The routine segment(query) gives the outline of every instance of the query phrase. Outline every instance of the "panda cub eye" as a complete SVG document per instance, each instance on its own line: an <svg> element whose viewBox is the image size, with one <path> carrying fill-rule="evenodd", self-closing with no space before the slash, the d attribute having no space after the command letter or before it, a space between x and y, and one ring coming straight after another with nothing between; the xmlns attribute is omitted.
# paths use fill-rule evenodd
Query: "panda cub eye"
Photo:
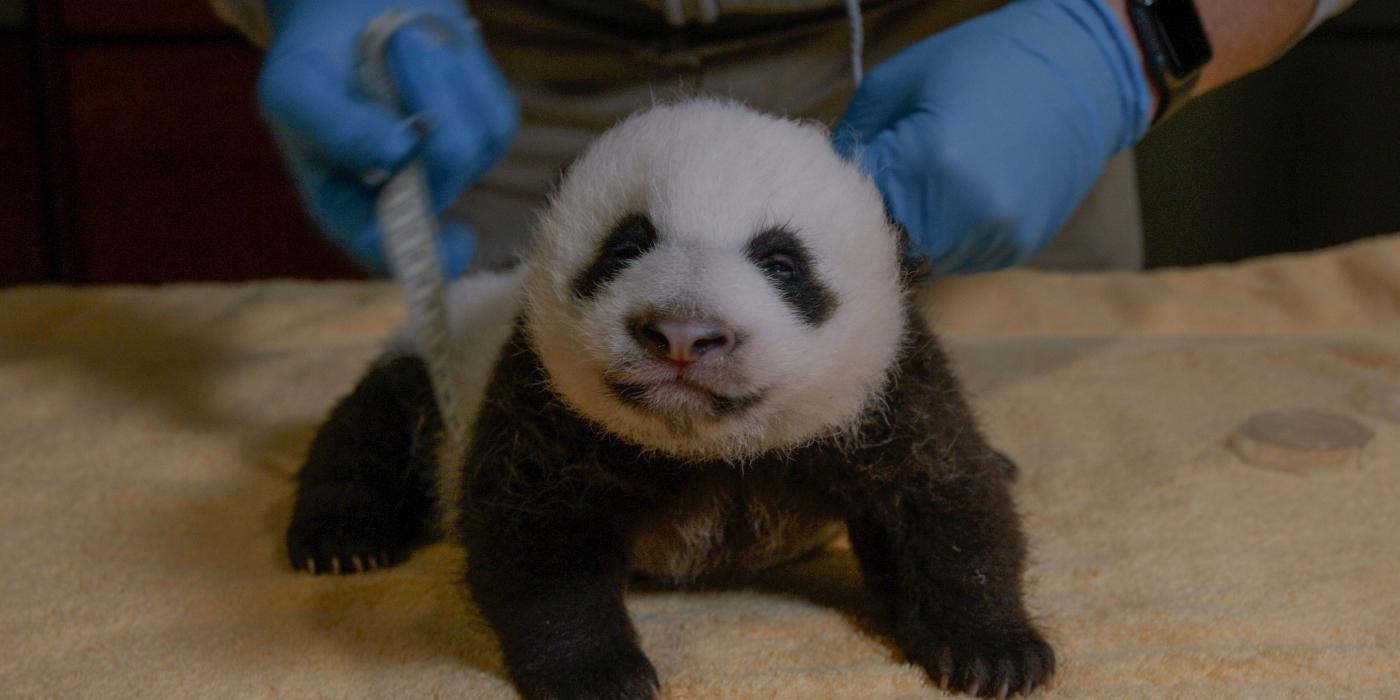
<svg viewBox="0 0 1400 700"><path fill-rule="evenodd" d="M574 279L572 291L577 298L589 299L611 282L632 262L649 252L657 243L657 231L648 217L642 214L629 214L619 221L600 245L591 263Z"/></svg>
<svg viewBox="0 0 1400 700"><path fill-rule="evenodd" d="M645 251L639 243L631 241L623 241L611 245L606 251L607 256L614 259L625 260L631 260L641 256Z"/></svg>
<svg viewBox="0 0 1400 700"><path fill-rule="evenodd" d="M781 298L801 321L811 326L819 326L834 314L837 303L836 296L826 285L817 273L812 254L795 231L785 227L773 227L761 231L748 242L746 253L748 258L764 275Z"/></svg>
<svg viewBox="0 0 1400 700"><path fill-rule="evenodd" d="M784 282L793 280L798 274L797 264L790 256L784 253L771 253L757 263L766 276Z"/></svg>
<svg viewBox="0 0 1400 700"><path fill-rule="evenodd" d="M657 233L651 221L644 215L634 214L626 217L615 226L612 232L603 244L601 257L626 262L640 257L651 250L656 243Z"/></svg>

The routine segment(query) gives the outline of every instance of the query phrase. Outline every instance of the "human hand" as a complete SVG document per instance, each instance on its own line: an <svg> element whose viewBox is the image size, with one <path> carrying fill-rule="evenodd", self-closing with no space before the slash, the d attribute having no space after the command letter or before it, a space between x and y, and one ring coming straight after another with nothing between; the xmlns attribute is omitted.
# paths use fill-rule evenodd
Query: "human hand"
<svg viewBox="0 0 1400 700"><path fill-rule="evenodd" d="M274 32L259 78L258 93L262 109L304 200L326 235L365 265L383 272L386 265L373 209L378 188L396 170L417 154L422 157L435 210L440 213L505 155L519 122L518 104L503 75L495 65L474 23L457 0L268 0L268 9ZM356 66L360 33L373 19L388 11L410 12L416 20L398 29L386 44L387 61L404 113L374 101L358 89ZM440 242L445 272L454 276L467 266L475 249L475 237L464 222L442 221Z"/></svg>
<svg viewBox="0 0 1400 700"><path fill-rule="evenodd" d="M891 216L907 228L912 239L939 272L965 273L997 269L1025 261L1053 237L1097 180L1110 156L1138 141L1149 126L1151 96L1135 41L1104 0L1019 0L916 43L871 70L833 133L836 149L862 163L883 194Z"/></svg>

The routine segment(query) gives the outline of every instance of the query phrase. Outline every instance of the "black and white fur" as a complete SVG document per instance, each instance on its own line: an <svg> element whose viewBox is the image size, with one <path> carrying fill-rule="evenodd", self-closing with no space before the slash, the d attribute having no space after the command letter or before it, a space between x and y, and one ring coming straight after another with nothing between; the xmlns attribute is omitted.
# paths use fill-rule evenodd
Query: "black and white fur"
<svg viewBox="0 0 1400 700"><path fill-rule="evenodd" d="M944 687L986 697L1025 693L1053 682L1055 657L1022 606L1025 542L1008 488L1015 467L984 440L939 347L911 303L917 272L868 177L833 153L822 128L758 114L731 103L699 100L652 108L609 130L571 167L539 223L528 262L517 272L470 277L453 288L455 334L472 427L466 458L438 469L441 427L422 362L400 341L336 407L316 438L303 471L287 544L292 566L318 573L359 571L401 561L419 544L446 534L466 545L471 596L494 629L517 687L528 698L648 698L661 687L622 604L630 573L639 572L673 584L735 579L817 548L844 524L872 593L891 611L893 633L903 651Z"/></svg>

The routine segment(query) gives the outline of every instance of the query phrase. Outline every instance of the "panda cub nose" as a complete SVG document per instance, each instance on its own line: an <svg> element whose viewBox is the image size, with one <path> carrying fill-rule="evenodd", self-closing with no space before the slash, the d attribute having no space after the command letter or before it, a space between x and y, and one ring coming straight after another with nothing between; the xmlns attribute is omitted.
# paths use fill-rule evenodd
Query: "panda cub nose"
<svg viewBox="0 0 1400 700"><path fill-rule="evenodd" d="M634 322L631 327L632 335L639 344L656 358L680 365L686 365L704 359L714 360L726 355L735 343L734 333L729 329L712 321L670 316L646 316Z"/></svg>

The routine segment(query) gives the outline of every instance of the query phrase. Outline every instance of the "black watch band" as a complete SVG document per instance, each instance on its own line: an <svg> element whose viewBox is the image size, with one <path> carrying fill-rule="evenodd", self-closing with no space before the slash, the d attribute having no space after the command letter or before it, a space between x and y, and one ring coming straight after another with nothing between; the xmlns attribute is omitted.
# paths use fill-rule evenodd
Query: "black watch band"
<svg viewBox="0 0 1400 700"><path fill-rule="evenodd" d="M1160 89L1161 95L1153 124L1159 123L1185 103L1206 64L1212 57L1212 50L1193 0L1128 0L1128 13L1140 43L1151 78Z"/></svg>

